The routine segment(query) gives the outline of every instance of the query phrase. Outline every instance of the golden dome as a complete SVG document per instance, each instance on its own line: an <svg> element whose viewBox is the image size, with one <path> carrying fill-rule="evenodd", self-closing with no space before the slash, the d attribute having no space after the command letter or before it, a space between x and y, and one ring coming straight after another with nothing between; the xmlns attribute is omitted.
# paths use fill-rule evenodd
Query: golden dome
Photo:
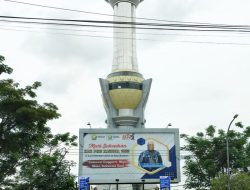
<svg viewBox="0 0 250 190"><path fill-rule="evenodd" d="M109 93L112 101L116 109L136 109L136 108L140 102L142 96L142 92L141 90L129 89L118 89L114 90L110 90Z"/></svg>
<svg viewBox="0 0 250 190"><path fill-rule="evenodd" d="M141 100L142 96L142 83L144 80L142 76L138 73L128 72L124 71L126 72L119 72L110 74L107 79L109 82L109 94L111 98L113 104L116 109L136 109Z"/></svg>

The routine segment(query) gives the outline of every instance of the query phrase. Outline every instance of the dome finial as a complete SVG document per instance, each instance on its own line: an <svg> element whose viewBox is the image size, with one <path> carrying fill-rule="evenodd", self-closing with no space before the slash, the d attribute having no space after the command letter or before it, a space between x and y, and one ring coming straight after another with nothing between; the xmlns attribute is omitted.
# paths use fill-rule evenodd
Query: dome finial
<svg viewBox="0 0 250 190"><path fill-rule="evenodd" d="M110 3L113 8L117 3L122 2L128 2L133 4L137 7L139 4L140 3L144 0L105 0L107 3L108 1L109 5Z"/></svg>

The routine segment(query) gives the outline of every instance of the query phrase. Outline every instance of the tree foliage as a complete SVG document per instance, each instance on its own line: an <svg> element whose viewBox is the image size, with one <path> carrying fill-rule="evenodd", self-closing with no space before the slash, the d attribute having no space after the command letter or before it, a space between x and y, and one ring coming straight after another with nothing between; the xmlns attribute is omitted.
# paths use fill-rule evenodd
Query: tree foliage
<svg viewBox="0 0 250 190"><path fill-rule="evenodd" d="M41 190L45 189L56 190L62 190L69 189L69 190L74 188L74 184L75 178L71 174L71 167L75 165L75 163L71 161L66 160L65 157L68 152L65 146L73 145L74 147L76 138L76 136L70 137L69 133L60 135L56 135L49 140L41 153L24 162L21 167L21 171L19 174L17 183L14 186L14 190L38 189Z"/></svg>
<svg viewBox="0 0 250 190"><path fill-rule="evenodd" d="M216 131L216 126L209 126L204 133L199 131L195 136L189 136L185 134L181 135L184 140L186 141L186 145L182 147L182 150L188 151L191 155L186 157L185 161L184 172L187 177L185 188L188 189L194 188L199 189L205 189L211 186L211 180L212 180L222 174L226 173L227 164L226 147L226 133L224 130L220 130ZM243 129L239 132L233 131L235 130L230 130L228 135L229 139L230 153L230 165L233 171L238 172L240 171L249 172L250 160L249 142L250 132L250 127L244 127L241 122L234 125Z"/></svg>
<svg viewBox="0 0 250 190"><path fill-rule="evenodd" d="M250 175L245 173L239 173L237 174L232 176L231 179L231 190L250 190ZM227 190L228 188L228 180L227 175L221 175L221 176L212 180L211 185L211 189L209 190Z"/></svg>
<svg viewBox="0 0 250 190"><path fill-rule="evenodd" d="M77 145L75 144L76 137L67 133L65 134L52 135L50 128L47 126L47 122L51 120L56 119L60 116L58 109L54 104L50 103L39 104L37 100L35 90L42 85L40 82L36 82L32 85L21 88L20 85L11 79L2 79L0 82L0 189L10 187L20 189L28 189L22 187L27 186L33 189L45 189L40 187L34 188L34 177L42 183L48 182L48 180L52 180L50 184L57 183L59 182L54 179L60 180L56 178L60 175L64 180L66 176L68 182L72 183L72 176L69 171L72 163L65 160L67 152L66 148ZM4 57L0 56L0 77L2 73L12 74L12 69L6 65L3 65ZM20 181L13 181L14 177ZM49 189L61 189L57 187Z"/></svg>

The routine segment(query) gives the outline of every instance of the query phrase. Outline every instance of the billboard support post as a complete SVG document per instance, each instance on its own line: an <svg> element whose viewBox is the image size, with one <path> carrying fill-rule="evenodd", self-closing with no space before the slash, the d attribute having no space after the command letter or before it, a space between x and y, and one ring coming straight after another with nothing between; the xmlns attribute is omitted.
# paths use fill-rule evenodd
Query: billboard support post
<svg viewBox="0 0 250 190"><path fill-rule="evenodd" d="M142 179L142 190L144 190L144 187L145 179Z"/></svg>
<svg viewBox="0 0 250 190"><path fill-rule="evenodd" d="M116 179L116 190L118 190L119 183L119 179Z"/></svg>

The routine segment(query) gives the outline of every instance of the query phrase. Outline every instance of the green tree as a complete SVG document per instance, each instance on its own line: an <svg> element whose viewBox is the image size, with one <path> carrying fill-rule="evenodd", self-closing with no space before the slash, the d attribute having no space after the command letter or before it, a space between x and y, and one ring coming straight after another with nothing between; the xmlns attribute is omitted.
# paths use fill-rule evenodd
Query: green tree
<svg viewBox="0 0 250 190"><path fill-rule="evenodd" d="M48 139L47 145L43 149L41 153L24 162L22 166L16 182L13 186L15 190L25 190L29 189L46 190L46 189L51 190L63 190L68 189L66 190L74 189L74 184L75 178L71 174L71 167L75 165L75 163L71 161L66 160L65 157L69 151L64 147L72 146L76 146L75 140L78 137L74 136L70 137L70 133L66 133L66 134L51 136L50 135L51 139Z"/></svg>
<svg viewBox="0 0 250 190"><path fill-rule="evenodd" d="M199 189L208 189L211 185L211 180L217 177L221 174L225 174L227 166L226 147L226 132L223 130L218 130L217 132L215 126L209 126L205 133L199 132L194 136L190 136L183 134L180 136L186 141L186 145L182 147L182 150L188 151L191 154L185 158L184 174L188 177L185 184L185 188L188 189L194 188ZM237 123L236 126L243 129L239 132L232 130L229 131L230 158L230 166L235 172L242 171L248 172L250 164L250 154L249 147L250 127L244 127L241 123Z"/></svg>
<svg viewBox="0 0 250 190"><path fill-rule="evenodd" d="M30 86L22 87L12 79L2 79L0 82L0 189L3 188L8 189L7 186L14 188L15 184L19 184L19 187L21 187L18 181L13 181L13 176L17 177L26 185L31 185L32 180L27 177L28 173L38 174L35 172L39 172L43 178L42 181L55 180L52 182L56 183L56 175L63 174L68 178L74 177L68 173L72 163L66 161L65 156L67 153L66 149L77 144L73 141L77 138L68 134L56 135L52 135L50 129L47 125L48 121L58 118L60 115L56 106L51 103L45 103L41 105L37 102L35 90L42 85L40 82L36 82ZM3 64L4 57L0 55L0 76L3 74L11 74L13 69ZM53 177L45 174L45 170L52 170ZM46 148L50 150L49 152L45 152Z"/></svg>
<svg viewBox="0 0 250 190"><path fill-rule="evenodd" d="M248 174L244 173L239 173L237 174L232 176L231 179L231 190L250 190L250 176ZM221 176L212 180L211 185L211 189L209 190L227 190L228 180L227 175L221 175Z"/></svg>

